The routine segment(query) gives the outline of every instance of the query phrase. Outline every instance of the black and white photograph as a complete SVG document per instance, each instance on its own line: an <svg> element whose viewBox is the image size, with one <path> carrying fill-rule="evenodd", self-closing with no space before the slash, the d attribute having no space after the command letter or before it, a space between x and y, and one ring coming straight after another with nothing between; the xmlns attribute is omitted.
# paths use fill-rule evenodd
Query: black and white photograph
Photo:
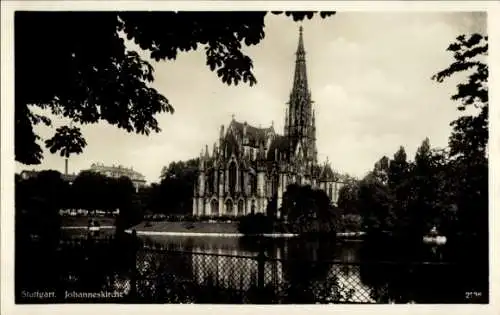
<svg viewBox="0 0 500 315"><path fill-rule="evenodd" d="M9 0L2 8L8 10L9 23L2 22L2 67L8 65L9 80L2 78L2 113L2 278L9 274L10 303L15 306L119 304L312 305L366 305L459 304L492 306L492 233L490 164L489 73L489 6L467 10L350 10L332 3L323 9L298 10L284 2L271 8L254 6L214 8L202 6L154 8L160 1L130 8L120 5L82 9L79 3L37 5L35 0L9 7Z"/></svg>

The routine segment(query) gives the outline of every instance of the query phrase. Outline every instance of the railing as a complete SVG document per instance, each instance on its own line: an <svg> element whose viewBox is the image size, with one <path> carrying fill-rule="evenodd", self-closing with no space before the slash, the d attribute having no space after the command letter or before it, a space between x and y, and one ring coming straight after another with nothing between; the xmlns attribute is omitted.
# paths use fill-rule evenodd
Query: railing
<svg viewBox="0 0 500 315"><path fill-rule="evenodd" d="M467 274L474 273L476 267L445 263L399 262L355 262L327 261L285 257L270 257L262 252L254 255L236 255L219 252L205 252L179 251L162 248L151 248L141 244L117 244L115 240L93 243L71 240L61 244L60 249L50 257L49 265L41 265L39 269L27 270L25 265L20 272L26 272L24 282L16 280L18 303L37 302L32 300L22 299L20 291L31 285L33 290L40 287L42 282L35 283L41 272L49 279L58 280L43 287L57 292L56 298L44 302L176 303L223 303L228 304L251 303L279 304L356 303L488 303L487 289L471 283ZM97 296L80 295L68 300L68 292L108 292Z"/></svg>
<svg viewBox="0 0 500 315"><path fill-rule="evenodd" d="M307 259L271 258L262 253L251 256L246 256L215 253L175 251L149 248L140 250L137 255L137 271L136 286L131 293L137 301L152 301L164 303L223 303L308 304L341 303L454 303L481 302L477 295L475 301L467 298L467 292L480 292L476 289L467 289L470 284L457 282L457 276L463 276L463 266L457 264L434 262L371 262L313 261ZM487 292L481 291L483 301L487 296Z"/></svg>
<svg viewBox="0 0 500 315"><path fill-rule="evenodd" d="M326 262L294 261L267 257L262 253L252 256L242 256L214 253L186 252L145 249L139 252L137 258L137 285L132 291L134 296L139 300L190 303L258 303L274 304L281 303L366 303L375 302L368 297L370 290L364 286L356 275L356 264L350 264ZM340 272L344 277L339 279Z"/></svg>

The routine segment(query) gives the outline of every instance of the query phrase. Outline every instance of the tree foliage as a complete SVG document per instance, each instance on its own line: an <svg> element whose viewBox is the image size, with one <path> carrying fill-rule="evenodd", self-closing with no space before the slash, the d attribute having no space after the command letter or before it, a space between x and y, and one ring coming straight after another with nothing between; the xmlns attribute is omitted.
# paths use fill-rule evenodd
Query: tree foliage
<svg viewBox="0 0 500 315"><path fill-rule="evenodd" d="M90 171L84 171L79 174L71 185L67 180L63 179L61 173L50 170L40 172L34 177L26 179L17 178L16 183L16 209L32 210L38 208L41 204L57 211L64 209L84 209L92 211L99 210L110 212L127 207L131 202L135 193L135 189L132 182L128 177L112 178Z"/></svg>
<svg viewBox="0 0 500 315"><path fill-rule="evenodd" d="M334 208L329 197L323 190L313 189L309 186L300 186L296 184L289 184L283 196L283 202L281 210L282 214L288 219L286 220L299 228L299 232L331 232L335 231L337 220L337 213Z"/></svg>
<svg viewBox="0 0 500 315"><path fill-rule="evenodd" d="M199 158L193 158L185 161L172 161L169 165L162 168L160 177L162 181L169 179L174 179L179 178L186 177L188 181L195 181L197 173L199 164Z"/></svg>
<svg viewBox="0 0 500 315"><path fill-rule="evenodd" d="M466 74L465 80L457 85L457 91L450 97L458 103L458 110L466 113L452 122L453 131L449 141L451 162L456 191L458 224L460 225L459 230L471 235L480 235L487 240L488 236L488 158L487 148L488 142L488 109L489 105L488 92L488 77L489 73L486 59L488 55L488 37L480 34L461 35L448 47L448 51L452 52L454 60L450 66L434 75L433 79L440 83L461 73Z"/></svg>
<svg viewBox="0 0 500 315"><path fill-rule="evenodd" d="M51 138L45 141L46 145L49 149L51 153L55 153L59 151L61 156L68 158L72 153L78 154L82 153L84 148L87 144L81 133L80 129L75 127L62 126L56 129L55 135Z"/></svg>
<svg viewBox="0 0 500 315"><path fill-rule="evenodd" d="M383 156L380 160L375 163L374 168L372 172L372 176L373 176L383 183L387 183L389 179L388 177L389 175L389 159L387 156Z"/></svg>
<svg viewBox="0 0 500 315"><path fill-rule="evenodd" d="M358 214L358 207L356 203L357 199L357 196L359 188L359 181L351 181L342 186L339 191L337 204L344 214Z"/></svg>
<svg viewBox="0 0 500 315"><path fill-rule="evenodd" d="M487 37L477 34L460 36L447 49L453 53L454 61L450 66L434 75L431 79L441 82L462 73L466 74L464 82L458 84L456 93L450 97L459 103L457 109L465 114L451 122L453 129L449 139L449 148L445 149L432 148L427 137L417 149L413 162L408 160L404 147L400 147L391 160L384 156L375 165L373 170L354 187L345 187L340 193L339 203L344 209L356 208L362 217L365 230L375 231L386 230L391 233L419 239L433 227L437 227L438 231L451 237L456 236L474 237L481 236L487 239L488 223L488 163L487 152L488 130L488 69L485 59L488 50Z"/></svg>
<svg viewBox="0 0 500 315"><path fill-rule="evenodd" d="M488 37L480 34L473 34L468 36L464 35L458 36L454 42L448 46L448 51L453 53L454 62L445 69L440 71L431 78L440 83L451 77L463 72L467 73L468 75L465 81L457 85L456 93L451 96L452 100L458 101L458 111L465 111L471 108L477 108L479 113L464 115L455 120L451 124L453 130L450 140L450 153L452 157L483 160L486 152L488 137L488 77L489 73L486 58L488 54Z"/></svg>
<svg viewBox="0 0 500 315"><path fill-rule="evenodd" d="M388 187L374 176L371 174L361 181L358 193L359 203L359 212L362 218L362 225L365 231L371 232L374 231L379 232L392 230L393 224L393 206L390 192Z"/></svg>
<svg viewBox="0 0 500 315"><path fill-rule="evenodd" d="M245 216L240 218L238 222L238 231L243 234L248 235L257 235L270 233L274 233L273 226L273 222L274 222L272 218L261 213L255 214L249 214Z"/></svg>
<svg viewBox="0 0 500 315"><path fill-rule="evenodd" d="M184 161L177 161L171 162L168 166L162 169L161 180L160 184L157 186L155 192L151 192L156 196L154 200L158 203L151 204L150 208L155 212L166 214L192 214L192 201L194 190L194 185L197 179L199 162L199 158L194 158Z"/></svg>
<svg viewBox="0 0 500 315"><path fill-rule="evenodd" d="M208 67L219 76L224 83L235 85L242 81L251 85L257 82L252 71L254 62L241 50L245 46L257 45L264 37L264 18L268 12L15 12L15 69L15 160L25 164L39 164L43 158L43 152L38 142L40 138L33 129L39 122L51 127L51 118L36 112L50 113L78 124L92 124L103 121L127 131L147 135L161 130L155 115L164 112L173 113L174 109L168 99L150 86L154 79L154 67L135 51L128 51L121 33L136 43L155 60L174 60L179 53L204 48ZM63 127L56 130L55 135L45 143L52 153L60 151L63 156L81 152L86 143L76 127ZM296 21L314 17L315 12L285 12ZM331 16L335 12L321 12L321 17Z"/></svg>
<svg viewBox="0 0 500 315"><path fill-rule="evenodd" d="M44 241L51 242L57 240L59 234L60 226L59 209L68 205L70 201L69 194L70 188L69 184L62 179L61 173L55 171L49 170L40 172L36 177L24 180L20 177L16 177L15 198L15 207L16 239L20 240L34 236L39 237Z"/></svg>
<svg viewBox="0 0 500 315"><path fill-rule="evenodd" d="M142 213L139 204L140 197L136 193L133 183L128 177L112 178L89 171L83 171L75 179L71 185L59 172L50 170L40 172L34 177L26 179L16 176L16 225L20 228L16 230L18 237L26 237L30 235L49 236L56 240L60 226L60 209L82 209L90 211L90 215L95 215L98 210L110 213L119 210L119 214L116 221L118 227L122 230L140 222L142 218Z"/></svg>

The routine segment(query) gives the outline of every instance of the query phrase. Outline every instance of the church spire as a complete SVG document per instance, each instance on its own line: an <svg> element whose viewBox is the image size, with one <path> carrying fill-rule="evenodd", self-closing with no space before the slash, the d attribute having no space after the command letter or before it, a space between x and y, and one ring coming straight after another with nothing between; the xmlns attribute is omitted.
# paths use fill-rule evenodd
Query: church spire
<svg viewBox="0 0 500 315"><path fill-rule="evenodd" d="M309 91L307 81L307 76L305 55L306 55L303 38L303 28L301 25L299 28L299 39L296 54L295 74L294 75L293 92L299 92L304 95L308 94Z"/></svg>
<svg viewBox="0 0 500 315"><path fill-rule="evenodd" d="M308 85L304 41L303 29L300 25L298 44L296 52L296 58L293 85L288 104L288 127L284 133L290 137L290 154L294 154L296 146L300 142L302 145L306 159L311 159L312 149L315 140L311 133L314 128L312 118L312 105L311 96Z"/></svg>
<svg viewBox="0 0 500 315"><path fill-rule="evenodd" d="M299 52L303 52L305 53L304 49L303 40L303 28L301 25L299 28L299 39L298 52L301 51Z"/></svg>

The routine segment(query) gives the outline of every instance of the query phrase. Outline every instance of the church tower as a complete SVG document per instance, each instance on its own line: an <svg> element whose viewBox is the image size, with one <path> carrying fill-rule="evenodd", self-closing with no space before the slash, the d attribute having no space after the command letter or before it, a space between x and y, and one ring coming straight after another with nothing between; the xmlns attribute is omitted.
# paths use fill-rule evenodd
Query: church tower
<svg viewBox="0 0 500 315"><path fill-rule="evenodd" d="M289 139L290 156L296 155L297 146L300 146L303 154L303 162L310 163L314 165L317 163L316 136L315 120L312 108L312 103L311 94L308 85L306 66L306 53L304 48L303 35L303 29L300 25L299 32L299 36L298 47L296 53L296 58L293 85L288 104L284 133Z"/></svg>
<svg viewBox="0 0 500 315"><path fill-rule="evenodd" d="M300 186L309 185L314 189L320 189L326 192L333 202L337 201L340 184L336 175L327 163L323 166L318 165L316 141L316 115L308 83L303 33L303 28L299 27L298 47L295 52L295 65L292 87L286 107L285 113L284 135L275 132L272 122L270 127L255 126L243 121L237 121L233 116L227 128L221 126L218 145L214 145L213 154L209 155L207 146L200 152L200 161L193 199L193 216L241 216L253 213L267 213L280 218L283 214L286 220L286 212L282 213L282 204L287 188L292 183Z"/></svg>

